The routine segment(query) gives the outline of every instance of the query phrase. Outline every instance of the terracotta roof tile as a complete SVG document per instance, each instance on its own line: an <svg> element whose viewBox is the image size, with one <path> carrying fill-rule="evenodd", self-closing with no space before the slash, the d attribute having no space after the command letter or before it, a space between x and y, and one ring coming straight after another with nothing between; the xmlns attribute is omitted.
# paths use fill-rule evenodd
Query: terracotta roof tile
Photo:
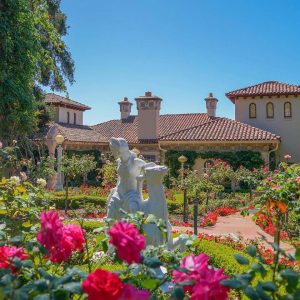
<svg viewBox="0 0 300 300"><path fill-rule="evenodd" d="M215 119L201 125L196 126L186 129L181 130L174 133L168 134L160 138L161 141L259 141L266 140L271 141L280 140L280 137L267 131L262 130L258 128L253 127L249 125L225 118L215 118Z"/></svg>
<svg viewBox="0 0 300 300"><path fill-rule="evenodd" d="M232 102L234 102L236 97L258 96L262 96L285 95L300 95L300 86L291 84L283 83L276 81L268 81L262 83L250 86L245 88L239 89L229 92L225 94Z"/></svg>
<svg viewBox="0 0 300 300"><path fill-rule="evenodd" d="M131 116L124 120L112 120L107 122L101 123L97 125L91 126L94 130L98 131L108 139L113 136L116 137L121 137L125 138L128 142L133 143L145 143L145 141L138 141L138 116ZM205 123L213 119L205 113L191 113L189 114L172 114L160 115L160 136L162 136L184 129L188 128Z"/></svg>
<svg viewBox="0 0 300 300"><path fill-rule="evenodd" d="M69 107L85 111L85 110L89 110L91 109L90 107L78 102L53 93L49 93L45 95L45 102L49 104L70 106Z"/></svg>
<svg viewBox="0 0 300 300"><path fill-rule="evenodd" d="M58 126L58 132L64 136L64 137L67 141L78 142L86 142L101 143L105 143L107 142L107 138L102 135L89 126L79 125L67 124L59 123Z"/></svg>

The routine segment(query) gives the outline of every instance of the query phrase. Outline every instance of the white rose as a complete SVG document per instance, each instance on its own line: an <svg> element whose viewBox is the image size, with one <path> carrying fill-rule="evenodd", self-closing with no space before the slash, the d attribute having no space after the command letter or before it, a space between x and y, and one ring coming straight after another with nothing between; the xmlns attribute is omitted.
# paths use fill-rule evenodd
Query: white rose
<svg viewBox="0 0 300 300"><path fill-rule="evenodd" d="M17 185L20 185L21 179L20 181L20 177L16 176L12 176L11 178L10 176L10 180Z"/></svg>
<svg viewBox="0 0 300 300"><path fill-rule="evenodd" d="M45 186L46 188L47 183L45 179L41 178L40 178L38 179L37 180L37 185L44 188Z"/></svg>

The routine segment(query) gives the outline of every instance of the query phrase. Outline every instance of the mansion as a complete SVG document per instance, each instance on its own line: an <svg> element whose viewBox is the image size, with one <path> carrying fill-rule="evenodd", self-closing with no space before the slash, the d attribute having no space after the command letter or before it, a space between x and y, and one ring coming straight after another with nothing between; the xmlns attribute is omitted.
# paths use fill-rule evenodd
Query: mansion
<svg viewBox="0 0 300 300"><path fill-rule="evenodd" d="M109 151L108 142L111 137L122 137L127 140L131 148L137 148L148 161L158 161L164 152L170 150L194 150L200 152L214 151L218 152L248 150L259 151L266 164L269 164L270 153L274 152L277 160L281 160L285 154L291 154L293 162L300 162L300 86L273 81L269 81L225 93L226 97L235 105L235 120L218 116L217 111L218 100L210 93L204 100L206 104L206 112L198 112L178 114L161 114L160 111L163 99L148 92L134 99L138 111L137 115L131 115L132 104L126 96L122 101L118 102L120 113L119 119L111 120L92 126L83 125L83 112L92 108L81 103L53 94L46 94L45 102L54 108L55 122L50 124L46 133L46 138L45 142L48 147L50 156L54 156L56 145L55 138L58 133L64 136L63 148L67 150L98 150L104 153ZM201 168L202 160L196 163Z"/></svg>

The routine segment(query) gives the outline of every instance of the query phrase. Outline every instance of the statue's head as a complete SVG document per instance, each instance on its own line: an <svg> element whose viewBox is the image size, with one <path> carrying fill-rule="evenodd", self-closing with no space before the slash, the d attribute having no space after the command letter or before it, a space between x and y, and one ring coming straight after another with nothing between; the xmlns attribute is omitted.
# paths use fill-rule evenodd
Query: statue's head
<svg viewBox="0 0 300 300"><path fill-rule="evenodd" d="M120 158L123 161L127 161L132 153L129 151L129 147L127 142L125 139L121 138L116 138L112 137L109 142L109 146L113 154L116 159Z"/></svg>

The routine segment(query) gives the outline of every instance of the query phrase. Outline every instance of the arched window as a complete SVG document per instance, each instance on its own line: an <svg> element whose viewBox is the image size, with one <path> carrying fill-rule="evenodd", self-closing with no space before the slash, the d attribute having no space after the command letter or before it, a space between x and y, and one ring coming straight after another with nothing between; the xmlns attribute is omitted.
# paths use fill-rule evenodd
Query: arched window
<svg viewBox="0 0 300 300"><path fill-rule="evenodd" d="M292 116L292 107L291 102L285 102L284 105L284 117L287 118L291 118Z"/></svg>
<svg viewBox="0 0 300 300"><path fill-rule="evenodd" d="M77 117L75 112L74 114L74 124L78 123L77 122L76 117Z"/></svg>
<svg viewBox="0 0 300 300"><path fill-rule="evenodd" d="M266 106L266 112L267 118L274 118L274 104L272 102L268 102Z"/></svg>
<svg viewBox="0 0 300 300"><path fill-rule="evenodd" d="M70 121L70 114L71 113L67 112L67 122L69 125Z"/></svg>
<svg viewBox="0 0 300 300"><path fill-rule="evenodd" d="M249 118L256 118L256 105L255 103L251 103L249 106Z"/></svg>

